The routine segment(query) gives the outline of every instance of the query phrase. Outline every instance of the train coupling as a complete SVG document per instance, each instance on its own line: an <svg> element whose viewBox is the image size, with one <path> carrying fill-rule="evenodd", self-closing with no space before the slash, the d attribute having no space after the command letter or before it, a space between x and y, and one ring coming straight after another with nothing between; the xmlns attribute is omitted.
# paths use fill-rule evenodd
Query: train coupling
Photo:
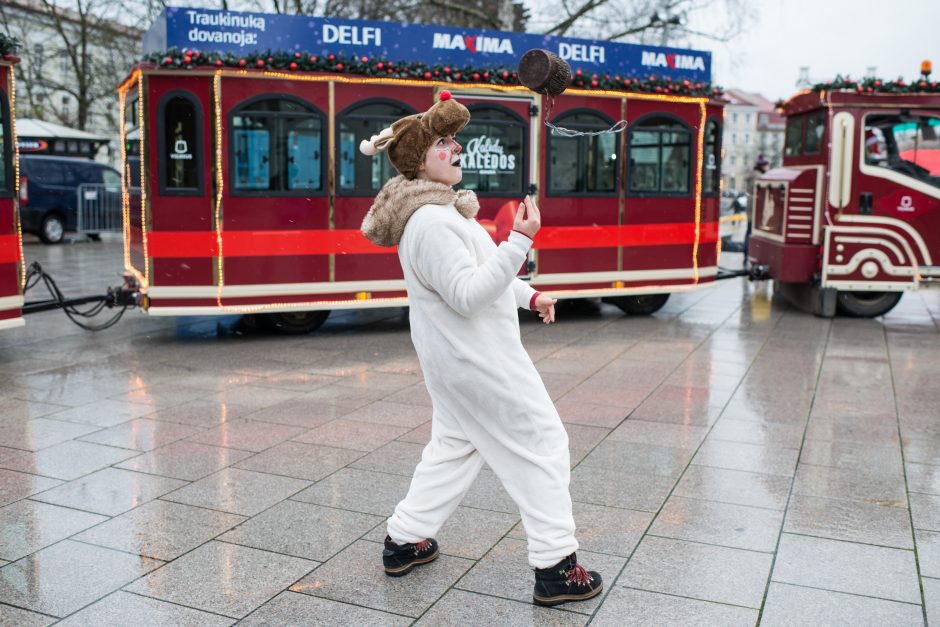
<svg viewBox="0 0 940 627"><path fill-rule="evenodd" d="M761 264L752 264L748 270L748 278L752 281L760 281L767 280L771 278L769 266Z"/></svg>

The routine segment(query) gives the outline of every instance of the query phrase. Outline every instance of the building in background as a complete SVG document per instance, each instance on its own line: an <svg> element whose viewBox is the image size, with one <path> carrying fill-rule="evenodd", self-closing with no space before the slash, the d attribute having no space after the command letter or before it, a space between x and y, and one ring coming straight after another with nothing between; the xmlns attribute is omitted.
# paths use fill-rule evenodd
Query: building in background
<svg viewBox="0 0 940 627"><path fill-rule="evenodd" d="M90 6L78 5L85 13L59 8L55 4L34 0L4 0L0 5L0 30L18 40L20 62L16 67L16 109L18 118L54 124L60 127L54 135L28 135L34 151L40 144L38 140L65 139L65 151L70 154L84 152L79 144L76 151L68 150L68 139L109 137L111 142L95 142L102 148L93 156L110 164L120 158L118 142L118 104L116 82L140 56L141 31L115 22L104 17L116 4L109 0ZM68 133L71 128L77 135Z"/></svg>
<svg viewBox="0 0 940 627"><path fill-rule="evenodd" d="M760 94L749 93L739 89L728 89L724 96L728 103L725 108L723 139L722 183L725 192L744 192L746 175L755 165L758 155L763 154L769 159L771 168L779 166L782 162L784 135L784 121L771 102Z"/></svg>

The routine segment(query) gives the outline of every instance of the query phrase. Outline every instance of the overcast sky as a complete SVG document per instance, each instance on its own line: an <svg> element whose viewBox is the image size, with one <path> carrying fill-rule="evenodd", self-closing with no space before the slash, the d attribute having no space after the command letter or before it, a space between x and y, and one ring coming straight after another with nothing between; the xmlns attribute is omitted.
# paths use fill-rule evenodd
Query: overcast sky
<svg viewBox="0 0 940 627"><path fill-rule="evenodd" d="M933 79L940 81L940 0L755 0L757 18L753 25L728 44L698 40L693 47L712 51L713 80L724 87L735 87L762 93L772 101L793 95L800 66L809 66L811 79L823 81L833 78L838 74L848 74L855 78L862 77L869 66L875 66L879 77L893 79L902 75L906 81L917 77L922 59L931 59L934 67Z"/></svg>

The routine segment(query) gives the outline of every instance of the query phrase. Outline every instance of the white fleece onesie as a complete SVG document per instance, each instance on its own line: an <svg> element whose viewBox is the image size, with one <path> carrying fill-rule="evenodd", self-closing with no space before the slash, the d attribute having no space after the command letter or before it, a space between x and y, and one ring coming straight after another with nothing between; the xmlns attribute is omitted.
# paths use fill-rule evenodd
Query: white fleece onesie
<svg viewBox="0 0 940 627"><path fill-rule="evenodd" d="M578 549L569 491L570 465L567 433L538 373L521 342L517 308L528 308L534 290L516 277L533 242L517 231L497 247L477 220L460 215L454 205L425 205L415 211L407 222L398 249L409 296L411 333L433 404L432 434L414 474L408 494L388 521L388 534L396 543L412 543L435 535L463 498L486 461L519 507L528 539L529 563L538 569L551 566Z"/></svg>

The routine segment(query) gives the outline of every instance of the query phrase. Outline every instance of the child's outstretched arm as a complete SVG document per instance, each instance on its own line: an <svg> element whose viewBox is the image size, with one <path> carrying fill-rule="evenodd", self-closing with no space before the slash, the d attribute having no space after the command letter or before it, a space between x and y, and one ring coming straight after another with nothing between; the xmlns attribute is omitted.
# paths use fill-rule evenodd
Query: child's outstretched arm
<svg viewBox="0 0 940 627"><path fill-rule="evenodd" d="M494 254L481 265L477 265L465 241L451 224L439 222L427 225L415 242L415 266L422 280L442 297L449 306L462 315L470 317L475 315L494 302L510 286L526 257L532 242L527 236L513 231L508 240L501 243Z"/></svg>

